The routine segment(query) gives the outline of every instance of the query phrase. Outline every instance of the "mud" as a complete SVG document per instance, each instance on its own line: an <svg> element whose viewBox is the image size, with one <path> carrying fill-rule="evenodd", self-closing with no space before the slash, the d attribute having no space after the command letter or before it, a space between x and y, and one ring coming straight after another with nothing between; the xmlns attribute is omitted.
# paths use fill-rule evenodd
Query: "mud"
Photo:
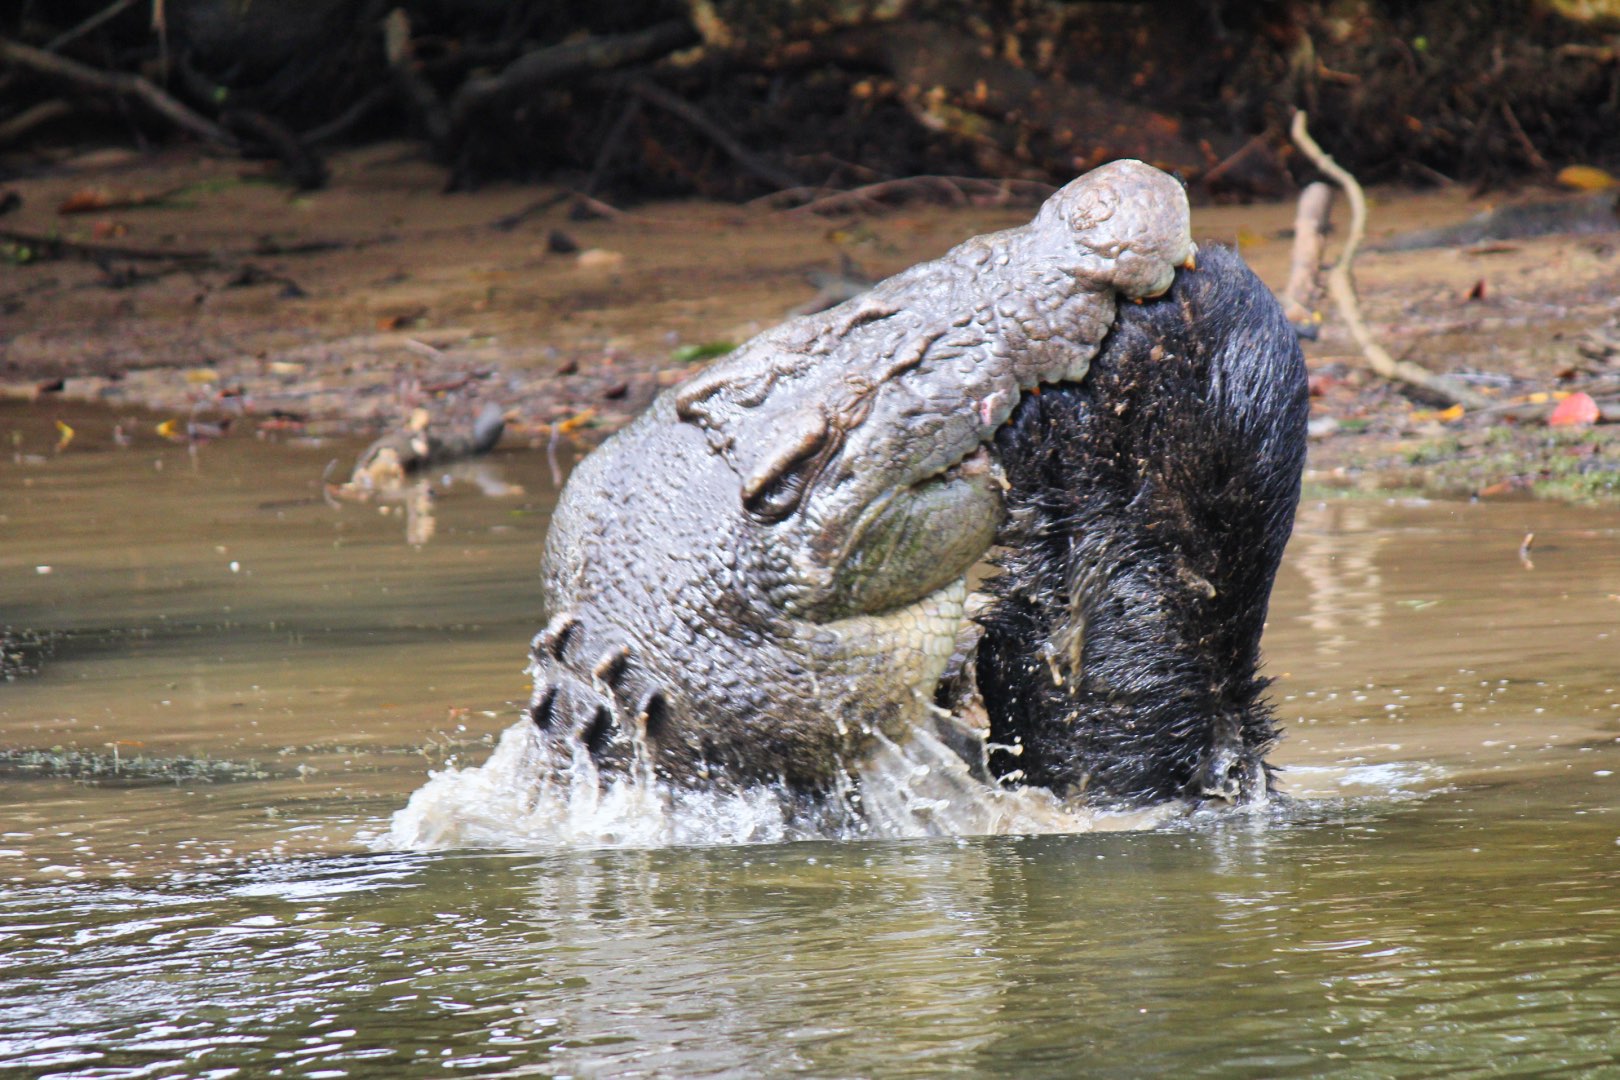
<svg viewBox="0 0 1620 1080"><path fill-rule="evenodd" d="M11 241L0 243L0 381L8 398L92 400L146 408L217 435L211 424L232 419L228 435L374 432L399 423L417 406L470 414L491 400L507 410L509 443L593 442L703 362L689 358L750 337L816 296L824 276L850 264L873 279L939 254L968 235L1028 220L1031 205L906 204L890 211L833 216L688 201L590 210L563 192L515 186L444 195L444 173L407 144L385 144L335 157L329 190L296 194L240 163L178 150L139 159L121 151L90 154L10 186L23 204L2 222L11 232L77 241L98 250L76 255ZM1571 388L1620 391L1620 351L1608 347L1620 306L1620 232L1517 240L1467 248L1363 253L1356 270L1367 318L1394 355L1456 373L1503 402L1500 412L1458 417L1371 377L1331 311L1308 352L1319 420L1310 480L1321 485L1615 499L1616 424L1568 435L1548 431L1541 418ZM1279 289L1287 276L1291 203L1200 209L1194 231L1202 239L1236 244L1266 281ZM1430 194L1374 193L1371 240L1469 219L1493 205L1454 188ZM144 204L63 216L58 207L86 200ZM187 259L118 257L116 248L190 252Z"/></svg>

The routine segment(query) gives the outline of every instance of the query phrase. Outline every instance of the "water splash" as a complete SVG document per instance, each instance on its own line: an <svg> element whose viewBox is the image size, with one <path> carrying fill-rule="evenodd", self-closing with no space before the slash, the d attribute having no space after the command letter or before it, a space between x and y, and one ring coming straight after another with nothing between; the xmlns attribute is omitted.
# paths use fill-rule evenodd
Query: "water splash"
<svg viewBox="0 0 1620 1080"><path fill-rule="evenodd" d="M380 845L407 851L473 847L538 848L586 846L655 847L678 845L768 843L805 839L898 838L962 835L1073 833L1151 828L1185 812L1175 805L1118 813L1068 805L1041 788L1003 788L981 779L936 733L914 729L902 742L880 737L874 751L837 792L812 803L778 785L758 785L736 791L675 789L633 769L630 776L603 780L583 750L564 761L554 760L529 723L521 722L505 731L490 759L483 766L440 770L395 815Z"/></svg>

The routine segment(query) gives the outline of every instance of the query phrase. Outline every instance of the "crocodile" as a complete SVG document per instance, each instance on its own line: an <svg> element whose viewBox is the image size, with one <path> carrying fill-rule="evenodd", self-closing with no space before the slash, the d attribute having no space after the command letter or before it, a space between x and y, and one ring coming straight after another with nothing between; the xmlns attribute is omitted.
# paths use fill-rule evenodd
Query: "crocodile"
<svg viewBox="0 0 1620 1080"><path fill-rule="evenodd" d="M531 644L529 712L545 768L610 777L637 773L677 786L740 787L764 783L813 796L841 786L879 737L899 738L938 716L948 680L965 712L979 707L961 653L976 636L968 611L968 574L1010 529L1029 528L1030 513L1006 514L1020 493L1001 459L1016 457L1002 433L1043 389L1079 385L1115 327L1120 308L1186 307L1161 298L1196 265L1185 193L1174 179L1137 161L1102 166L1056 192L1028 225L968 240L939 259L904 271L854 300L767 331L655 400L648 411L580 462L559 497L541 560L546 622ZM1086 788L1074 770L1054 788Z"/></svg>

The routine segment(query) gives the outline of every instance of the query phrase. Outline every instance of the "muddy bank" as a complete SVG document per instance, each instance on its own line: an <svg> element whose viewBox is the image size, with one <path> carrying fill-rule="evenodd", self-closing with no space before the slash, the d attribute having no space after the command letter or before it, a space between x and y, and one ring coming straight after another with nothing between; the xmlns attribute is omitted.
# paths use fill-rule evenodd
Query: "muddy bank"
<svg viewBox="0 0 1620 1080"><path fill-rule="evenodd" d="M9 398L93 400L156 411L170 436L302 432L376 432L404 422L414 409L468 416L494 402L508 413L508 440L591 442L620 424L661 388L688 376L714 348L752 336L850 273L879 278L943 251L968 235L1025 221L1040 191L945 191L953 206L918 199L885 211L847 203L830 215L695 202L657 203L622 212L544 188L514 187L441 195L443 172L402 143L337 157L328 190L297 194L230 159L175 153L137 160L124 153L90 155L44 176L8 185L22 204L1 223L14 235L52 238L54 246L5 241L0 270L0 379ZM1459 416L1371 378L1332 312L1307 350L1316 396L1312 475L1319 483L1493 493L1527 491L1612 499L1620 460L1611 424L1561 434L1544 417L1571 388L1620 390L1620 232L1415 251L1366 252L1356 263L1365 312L1393 354L1467 378L1502 406ZM1291 203L1199 209L1194 230L1202 240L1235 244L1274 289L1287 279ZM1371 239L1467 219L1489 205L1450 188L1437 194L1376 193ZM131 437L159 438L145 420L126 426Z"/></svg>

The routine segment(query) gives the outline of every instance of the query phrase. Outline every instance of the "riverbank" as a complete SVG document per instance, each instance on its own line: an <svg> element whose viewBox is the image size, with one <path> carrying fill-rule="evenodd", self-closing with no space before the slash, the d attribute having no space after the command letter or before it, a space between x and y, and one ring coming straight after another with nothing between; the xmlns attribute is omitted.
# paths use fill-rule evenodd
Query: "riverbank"
<svg viewBox="0 0 1620 1080"><path fill-rule="evenodd" d="M834 207L831 214L684 201L621 210L550 189L516 185L445 195L442 172L407 144L382 144L335 157L329 189L295 194L238 161L178 150L144 158L117 151L86 155L5 187L22 201L0 224L0 384L9 398L86 400L153 411L173 423L126 425L128 439L261 435L370 433L401 424L419 407L454 420L495 402L508 414L508 440L587 445L603 437L726 344L742 341L857 274L876 279L938 254L969 235L1026 221L1032 207L956 191L949 206L917 200L892 208ZM1620 232L1403 252L1365 252L1356 263L1363 305L1376 333L1397 356L1465 377L1501 406L1465 413L1413 398L1365 373L1354 345L1329 309L1318 340L1305 345L1315 393L1310 483L1324 486L1605 500L1620 498L1620 425L1550 429L1545 416L1570 389L1620 390ZM1236 244L1266 282L1279 289L1287 276L1291 203L1199 208L1194 231L1203 240ZM1467 218L1491 204L1450 188L1433 194L1375 193L1371 239Z"/></svg>

